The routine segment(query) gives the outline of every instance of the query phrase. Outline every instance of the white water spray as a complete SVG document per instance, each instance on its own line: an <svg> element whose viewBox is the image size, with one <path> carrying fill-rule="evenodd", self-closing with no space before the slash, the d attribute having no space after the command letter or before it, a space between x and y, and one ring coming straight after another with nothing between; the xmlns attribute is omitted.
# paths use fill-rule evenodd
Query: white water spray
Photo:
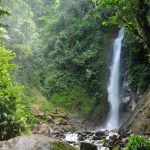
<svg viewBox="0 0 150 150"><path fill-rule="evenodd" d="M110 78L108 88L108 100L110 104L110 111L108 117L108 119L106 125L106 129L110 130L114 129L119 128L119 109L120 101L119 88L119 84L120 68L120 62L121 48L122 42L124 35L124 29L120 29L118 37L117 37L114 42L113 53L113 57L112 64L110 68L111 74L110 73Z"/></svg>

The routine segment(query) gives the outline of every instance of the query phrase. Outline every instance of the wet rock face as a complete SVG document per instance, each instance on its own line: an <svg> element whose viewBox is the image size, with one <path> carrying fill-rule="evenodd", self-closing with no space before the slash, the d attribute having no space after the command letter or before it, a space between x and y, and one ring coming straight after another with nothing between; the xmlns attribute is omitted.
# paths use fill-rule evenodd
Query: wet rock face
<svg viewBox="0 0 150 150"><path fill-rule="evenodd" d="M130 96L125 97L123 98L123 102L124 104L128 104L130 101Z"/></svg>
<svg viewBox="0 0 150 150"><path fill-rule="evenodd" d="M96 145L95 145L91 143L82 142L80 146L80 150L98 150Z"/></svg>
<svg viewBox="0 0 150 150"><path fill-rule="evenodd" d="M66 150L67 147L67 150L74 150L76 149L67 144L63 142L61 142L57 140L53 140L45 136L37 135L32 135L30 136L23 136L17 137L13 139L7 140L9 141L4 141L0 142L0 150L55 150L57 146L57 150Z"/></svg>

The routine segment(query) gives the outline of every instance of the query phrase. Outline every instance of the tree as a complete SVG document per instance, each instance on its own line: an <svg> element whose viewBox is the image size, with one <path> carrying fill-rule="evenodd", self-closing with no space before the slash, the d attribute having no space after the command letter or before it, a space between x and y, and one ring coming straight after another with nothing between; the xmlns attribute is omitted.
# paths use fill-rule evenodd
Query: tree
<svg viewBox="0 0 150 150"><path fill-rule="evenodd" d="M129 54L128 60L129 70L129 83L133 90L141 89L142 90L148 88L148 86L150 82L150 71L149 67L150 59L149 55L150 53L150 27L149 14L150 4L149 0L98 0L97 3L97 9L102 11L104 12L98 15L102 18L105 18L103 25L113 24L120 27L124 27L126 30L126 36L124 42L127 50Z"/></svg>
<svg viewBox="0 0 150 150"><path fill-rule="evenodd" d="M13 80L13 73L15 66L12 62L16 55L12 51L8 50L6 50L4 46L4 42L2 42L6 36L2 29L0 29L0 41L1 39L0 48L0 140L6 140L27 131L27 130L29 126L27 123L29 120L28 116L29 117L31 117L29 110L26 110L29 108L26 108L22 101L25 100L21 91L22 87L16 84ZM2 13L0 16L1 16L8 13ZM30 122L32 120L31 118Z"/></svg>
<svg viewBox="0 0 150 150"><path fill-rule="evenodd" d="M45 95L49 98L53 97L53 95L61 92L63 93L69 86L69 90L79 87L84 90L93 101L91 108L97 111L96 113L99 114L105 111L104 109L107 108L107 92L106 88L108 76L107 59L108 54L107 52L111 39L109 40L110 35L117 29L113 26L109 26L105 27L101 25L103 19L99 19L99 11L95 10L94 4L87 0L78 1L74 0L70 1L66 0L58 4L53 3L48 10L52 10L45 16L41 17L41 21L43 18L44 25L41 29L42 47L44 54L45 62L45 69L41 76L41 80L42 86L45 90L44 91ZM97 107L98 111L94 108Z"/></svg>
<svg viewBox="0 0 150 150"><path fill-rule="evenodd" d="M107 13L103 14L106 15L107 19L105 23L104 21L104 24L108 24L109 23L118 25L127 29L127 31L132 32L139 40L142 43L149 49L150 49L150 35L148 34L150 31L150 23L148 17L149 19L149 14L150 4L149 0L114 0L100 0L102 1L97 1L99 2L98 9L102 9Z"/></svg>

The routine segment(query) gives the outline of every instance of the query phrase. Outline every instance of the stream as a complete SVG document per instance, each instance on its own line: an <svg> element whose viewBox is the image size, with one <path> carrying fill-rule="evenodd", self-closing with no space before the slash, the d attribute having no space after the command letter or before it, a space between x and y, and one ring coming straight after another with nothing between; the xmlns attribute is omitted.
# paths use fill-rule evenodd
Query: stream
<svg viewBox="0 0 150 150"><path fill-rule="evenodd" d="M60 140L66 141L71 145L77 148L79 148L82 142L83 143L89 143L93 144L97 146L97 150L108 150L114 148L115 145L118 144L124 147L128 140L130 133L124 134L124 136L120 135L117 131L113 130L112 131L104 130L101 130L97 131L89 131L74 133L69 133L65 134L65 138L63 138Z"/></svg>

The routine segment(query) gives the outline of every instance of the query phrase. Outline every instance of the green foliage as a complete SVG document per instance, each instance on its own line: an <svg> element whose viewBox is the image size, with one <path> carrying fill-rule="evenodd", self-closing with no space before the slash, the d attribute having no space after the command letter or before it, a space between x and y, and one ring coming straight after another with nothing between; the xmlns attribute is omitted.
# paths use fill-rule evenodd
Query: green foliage
<svg viewBox="0 0 150 150"><path fill-rule="evenodd" d="M104 13L101 14L101 16L102 18L104 14L105 16L105 21L103 22L105 25L110 24L114 24L118 25L122 27L125 27L127 31L135 35L139 38L140 42L142 42L144 43L145 38L146 38L144 34L145 34L143 29L144 27L142 26L140 21L145 22L142 20L140 20L140 15L139 13L140 9L145 9L143 12L146 10L149 4L144 0L141 4L139 0L130 0L132 1L124 0L101 0L101 1L99 0L98 7L98 9L102 9ZM140 7L140 5L144 4L145 2L144 8ZM149 14L145 13L146 16ZM149 44L147 43L146 43L144 44Z"/></svg>
<svg viewBox="0 0 150 150"><path fill-rule="evenodd" d="M9 15L8 11L3 8L0 8L0 15L1 17L5 15Z"/></svg>
<svg viewBox="0 0 150 150"><path fill-rule="evenodd" d="M27 131L29 129L29 125L27 123L31 122L33 118L32 119L31 111L27 106L26 102L22 102L22 100L26 101L26 99L23 99L21 87L17 85L17 84L13 82L12 72L14 68L14 64L9 63L15 58L15 54L10 51L6 50L2 47L0 47L0 77L1 75L0 82L0 138L1 140L5 140L20 134Z"/></svg>
<svg viewBox="0 0 150 150"><path fill-rule="evenodd" d="M32 97L32 103L31 104L32 106L37 105L41 108L41 111L48 115L55 110L55 108L53 104L52 105L51 101L49 101L44 97L40 91L35 88L32 88L32 89L29 87L28 86L26 93L27 95L28 93L29 97Z"/></svg>
<svg viewBox="0 0 150 150"><path fill-rule="evenodd" d="M0 17L2 17L6 15L9 15L9 12L5 9L1 7L0 8ZM1 21L0 23L0 27L3 27L7 25L4 25Z"/></svg>
<svg viewBox="0 0 150 150"><path fill-rule="evenodd" d="M150 30L149 13L150 4L148 1L144 0L143 1L139 0L130 0L132 1L126 0L98 0L97 3L97 9L102 11L104 13L100 13L99 16L104 19L102 25L106 26L112 24L114 24L118 26L123 27L126 29L126 35L125 39L126 39L125 47L127 47L127 49L129 56L129 60L128 58L129 64L129 83L132 89L136 91L138 89L142 90L142 91L146 90L149 86L150 82L150 68L149 70L150 62L150 56L149 58L150 50L150 38L149 34Z"/></svg>
<svg viewBox="0 0 150 150"><path fill-rule="evenodd" d="M38 86L39 82L39 76L41 68L41 60L39 50L39 43L40 41L38 31L38 16L34 16L34 13L38 15L42 14L38 14L37 10L38 10L38 12L41 7L45 7L41 5L42 1L33 0L33 1L28 3L28 1L16 1L15 3L12 1L7 1L5 2L8 9L10 13L10 15L2 18L3 23L4 22L9 26L6 30L9 37L9 38L4 40L7 42L7 48L13 50L14 53L15 51L17 58L16 56L15 63L19 66L17 70L15 70L15 79L22 84L26 86L28 86L30 82L30 86ZM42 9L40 13L43 13Z"/></svg>
<svg viewBox="0 0 150 150"><path fill-rule="evenodd" d="M128 52L128 57L127 59L129 68L128 70L129 74L128 78L129 84L132 89L132 90L136 91L137 90L142 91L142 92L148 88L150 83L150 68L148 52L149 53L146 49L145 51L144 45L142 45L136 38L135 40L135 36L129 35L127 35L124 44Z"/></svg>
<svg viewBox="0 0 150 150"><path fill-rule="evenodd" d="M5 22L13 28L13 30L9 29L8 34L11 40L7 40L9 49L12 49L17 55L16 63L20 65L18 71L15 71L15 79L24 84L27 88L31 88L35 87L43 93L48 99L52 99L61 105L65 108L67 108L74 102L71 97L76 97L76 84L83 91L89 95L86 98L90 97L93 101L91 108L97 106L93 111L96 116L98 111L106 112L107 102L107 90L106 88L109 74L107 60L110 54L109 50L111 41L114 37L114 33L117 29L116 26L126 27L126 35L130 36L129 40L127 41L126 46L129 52L129 82L131 87L136 90L139 89L145 90L148 86L150 82L149 73L150 75L149 65L148 38L143 26L140 23L141 18L137 17L138 11L143 9L139 7L139 1L117 0L82 0L78 1L74 0L53 0L49 1L33 0L31 2L25 1L17 1L15 3L7 1L8 8L12 14L9 18L4 18ZM82 100L83 112L89 111L89 107L86 111L85 109L87 101L83 98ZM49 105L43 104L44 109L52 108L51 104ZM67 93L69 85L70 86L72 93ZM73 107L71 111L76 111ZM143 47L138 46L143 44Z"/></svg>
<svg viewBox="0 0 150 150"><path fill-rule="evenodd" d="M94 9L84 13L81 19L79 16L75 18L70 18L70 23L66 24L65 28L60 31L55 33L55 37L53 37L53 40L48 42L50 49L47 48L46 55L49 51L49 56L46 61L51 65L48 65L49 69L44 74L44 80L42 83L46 90L45 93L52 94L55 92L61 91L63 89L71 83L74 84L78 84L82 86L94 100L101 101L105 100L106 96L106 91L107 71L108 71L106 67L107 63L106 58L107 60L107 52L108 46L107 46L110 42L107 38L111 35L107 34L116 28L112 27L111 29L108 27L104 27L100 26L101 19L97 18L97 13ZM45 27L46 31L45 32L53 35L54 33L49 30ZM59 23L60 20L58 20L55 26L60 26ZM53 28L50 24L50 29Z"/></svg>
<svg viewBox="0 0 150 150"><path fill-rule="evenodd" d="M27 103L27 99L25 97L22 92L22 87L13 81L13 73L16 66L16 65L11 62L16 58L16 54L9 50L5 50L4 44L5 46L5 41L9 39L6 29L2 28L0 30L0 40L1 38L0 47L0 140L5 140L24 133L29 131L29 129L31 126L34 119L34 118L31 112L31 109ZM5 9L1 8L0 11L0 17L4 16L6 14L10 14Z"/></svg>
<svg viewBox="0 0 150 150"><path fill-rule="evenodd" d="M133 90L137 90L138 89L142 90L146 90L149 85L150 81L150 69L149 64L140 64L142 65L138 64L140 65L134 64L133 63L129 65L130 69L129 82L129 83Z"/></svg>
<svg viewBox="0 0 150 150"><path fill-rule="evenodd" d="M16 63L19 64L19 69L13 73L15 73L15 80L19 81L29 88L36 86L39 90L43 92L46 97L50 99L55 93L61 95L63 91L67 91L68 86L72 85L72 91L74 91L74 85L78 85L81 87L81 91L86 91L91 99L97 103L102 104L106 99L106 84L108 71L106 67L107 65L107 49L110 42L107 38L111 36L109 33L115 29L114 27L104 27L100 25L103 20L99 18L99 12L95 10L93 3L87 0L75 1L77 0L53 1L49 1L33 0L32 2L22 1L16 1L16 3L10 2L6 2L11 13L11 17L4 18L4 21L14 29L12 30L8 29L8 34L11 40L7 40L8 44L8 48L13 50L17 56ZM76 93L73 92L72 95ZM24 9L24 11L20 10Z"/></svg>
<svg viewBox="0 0 150 150"><path fill-rule="evenodd" d="M99 107L98 111L104 111L103 107L106 105L107 93L106 87L107 85L108 74L107 61L109 45L111 42L111 38L116 27L114 26L109 26L105 27L101 25L103 18L99 18L99 14L100 12L95 10L93 3L85 0L78 2L74 0L70 1L66 0L67 1L60 1L60 3L52 3L48 7L48 12L45 16L39 17L42 24L40 32L41 36L41 45L42 53L45 63L42 71L40 75L40 81L41 85L40 88L43 92L49 99L55 95L61 95L64 91L68 90L67 87L71 85L72 91L74 90L74 85L78 85L82 90L86 92L93 101L91 108L95 106ZM61 105L64 106L65 101L66 97Z"/></svg>
<svg viewBox="0 0 150 150"><path fill-rule="evenodd" d="M91 103L90 99L86 93L82 88L78 87L74 88L72 87L68 87L68 89L65 89L67 90L60 92L62 93L57 93L53 94L52 98L51 96L51 101L54 105L56 107L64 108L65 110L70 112L72 113L76 113L78 112L83 114L84 113L88 113L91 109L92 101Z"/></svg>
<svg viewBox="0 0 150 150"><path fill-rule="evenodd" d="M117 30L117 26L126 28L126 35L127 42L125 43L129 56L128 60L129 70L129 85L136 91L137 89L144 90L149 86L150 80L149 55L149 47L150 39L146 33L150 33L149 26L149 21L144 23L145 20L149 19L148 13L146 12L146 7L150 7L148 1L144 0L144 8L143 8L143 3L138 3L141 1L131 0L77 0L39 0L25 1L16 0L16 2L10 1L6 1L5 3L11 14L9 17L4 17L3 20L10 28L7 29L8 38L4 38L3 33L0 31L0 38L8 43L8 49L12 49L18 57L14 61L19 65L18 70L13 71L15 78L12 78L12 73L13 65L9 64L10 68L6 68L5 78L1 81L7 83L9 88L5 87L8 92L8 101L16 101L14 111L9 115L14 116L15 120L19 120L15 126L15 122L12 127L16 128L17 125L19 129L14 132L13 136L20 133L28 128L27 123L35 118L30 113L31 109L25 102L40 104L41 109L46 112L51 111L58 106L73 113L76 112L83 113L92 112L91 116L97 117L107 111L107 84L109 72L107 60L110 54L109 50L114 34ZM26 100L21 94L20 88L11 81L14 79L23 84L29 91L35 87L47 97L50 101L38 100L44 98L36 92L35 96L29 95L36 100ZM0 16L3 16L9 13L4 9L0 9ZM10 95L15 95L13 100L11 100ZM142 14L144 19L142 19L141 13ZM11 76L7 77L6 74Z"/></svg>
<svg viewBox="0 0 150 150"><path fill-rule="evenodd" d="M55 142L54 144L53 142L52 150L67 150L65 149L70 150L77 150L77 149L73 147L68 144L61 142Z"/></svg>
<svg viewBox="0 0 150 150"><path fill-rule="evenodd" d="M144 137L135 135L131 137L130 136L129 141L126 147L126 150L149 150L150 148L150 141Z"/></svg>
<svg viewBox="0 0 150 150"><path fill-rule="evenodd" d="M113 150L121 150L121 146L119 145L118 145L114 147Z"/></svg>
<svg viewBox="0 0 150 150"><path fill-rule="evenodd" d="M24 84L27 88L31 88L35 87L39 90L49 99L53 99L63 107L67 108L74 102L71 98L76 97L76 85L89 96L82 98L83 108L81 108L84 112L89 111L89 107L86 111L84 108L89 101L84 99L89 98L93 100L91 107L98 107L93 110L93 115L97 115L98 110L99 111L105 112L107 105L107 89L106 89L109 73L107 60L110 54L109 50L114 34L117 30L117 26L126 27L126 37L128 41L125 44L129 52L129 57L128 61L129 69L129 84L135 91L138 89L145 90L148 86L150 82L149 58L148 39L144 27L140 23L141 18L139 18L139 10L143 10L139 5L139 1L117 0L70 0L43 0L33 0L29 2L27 0L23 1L16 1L16 3L9 1L7 3L9 9L12 15L8 18L4 18L5 22L13 29L8 29L8 34L11 39L7 40L9 49L12 49L17 55L16 63L20 65L18 71L15 71L15 79ZM42 107L46 110L51 109L51 105L44 103ZM72 92L67 93L69 85ZM76 111L73 107L71 111ZM146 0L144 5L148 4ZM145 17L149 18L147 13Z"/></svg>

